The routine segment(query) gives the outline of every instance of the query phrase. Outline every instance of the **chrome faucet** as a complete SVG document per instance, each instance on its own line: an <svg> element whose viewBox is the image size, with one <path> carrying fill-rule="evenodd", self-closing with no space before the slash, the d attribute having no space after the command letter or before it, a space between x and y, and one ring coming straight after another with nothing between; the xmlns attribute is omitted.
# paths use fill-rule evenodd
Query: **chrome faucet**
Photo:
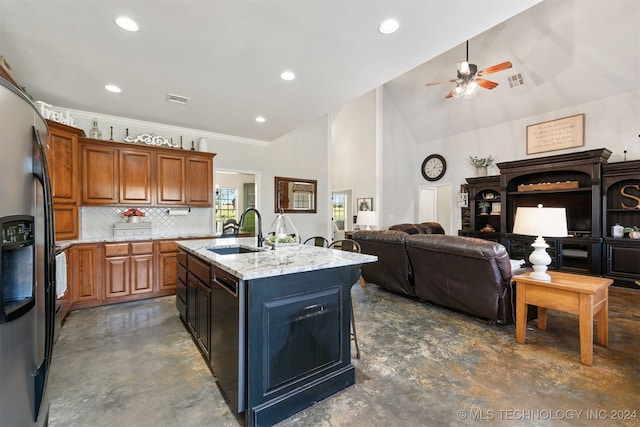
<svg viewBox="0 0 640 427"><path fill-rule="evenodd" d="M252 207L250 207L245 209L241 215L239 225L239 229L243 226L245 215L246 213L251 211L255 212L257 219L258 225L257 246L262 248L263 244L263 237L262 230L261 215L258 210Z"/></svg>

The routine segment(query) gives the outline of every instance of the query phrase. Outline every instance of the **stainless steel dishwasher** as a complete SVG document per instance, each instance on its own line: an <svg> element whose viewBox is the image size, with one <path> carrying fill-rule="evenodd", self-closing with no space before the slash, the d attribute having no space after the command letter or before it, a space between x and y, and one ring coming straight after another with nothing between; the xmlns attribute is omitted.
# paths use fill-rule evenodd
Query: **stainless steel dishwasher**
<svg viewBox="0 0 640 427"><path fill-rule="evenodd" d="M245 410L246 383L245 378L245 346L244 290L239 279L218 267L213 267L211 287L212 290L211 301L211 367L217 379L218 385L228 401L231 408L239 413Z"/></svg>

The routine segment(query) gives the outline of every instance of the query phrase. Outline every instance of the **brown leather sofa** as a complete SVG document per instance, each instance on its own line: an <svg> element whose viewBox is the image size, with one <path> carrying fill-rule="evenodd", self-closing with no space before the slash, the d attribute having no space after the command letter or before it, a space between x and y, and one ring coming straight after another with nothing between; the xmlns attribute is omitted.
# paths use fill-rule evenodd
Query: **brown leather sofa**
<svg viewBox="0 0 640 427"><path fill-rule="evenodd" d="M498 243L476 238L438 234L411 234L398 230L363 231L355 232L353 237L361 246L362 252L378 256L378 262L361 265L361 272L364 280L392 291L416 298L499 323L512 323L514 318L513 313L511 279L511 264L506 249Z"/></svg>
<svg viewBox="0 0 640 427"><path fill-rule="evenodd" d="M403 231L409 234L446 234L443 228L438 222L424 222L419 224L414 224L404 223L390 226L388 230L396 230Z"/></svg>
<svg viewBox="0 0 640 427"><path fill-rule="evenodd" d="M511 279L512 275L510 259L505 247L499 243L470 237L438 235L413 235L406 238L406 247L413 271L415 294L420 299L500 323L513 323L513 315Z"/></svg>
<svg viewBox="0 0 640 427"><path fill-rule="evenodd" d="M362 253L378 255L378 262L361 264L361 275L365 282L374 283L387 289L396 292L415 297L413 275L405 245L405 239L409 236L408 232L397 230L362 230L354 233L353 238L360 244Z"/></svg>

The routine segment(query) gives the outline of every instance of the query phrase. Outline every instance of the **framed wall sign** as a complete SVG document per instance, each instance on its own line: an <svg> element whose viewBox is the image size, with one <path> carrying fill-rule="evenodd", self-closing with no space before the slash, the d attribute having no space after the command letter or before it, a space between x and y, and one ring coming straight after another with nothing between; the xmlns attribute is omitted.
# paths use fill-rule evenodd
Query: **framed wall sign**
<svg viewBox="0 0 640 427"><path fill-rule="evenodd" d="M570 148L584 146L584 114L577 115L531 125L526 127L526 150L527 154L533 154Z"/></svg>

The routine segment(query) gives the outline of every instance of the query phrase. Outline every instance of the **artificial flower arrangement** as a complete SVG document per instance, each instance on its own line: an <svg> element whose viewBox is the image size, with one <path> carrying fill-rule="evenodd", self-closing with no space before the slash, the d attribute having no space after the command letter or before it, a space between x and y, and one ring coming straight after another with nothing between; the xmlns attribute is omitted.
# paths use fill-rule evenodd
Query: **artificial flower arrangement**
<svg viewBox="0 0 640 427"><path fill-rule="evenodd" d="M122 218L129 217L136 217L136 216L140 217L144 217L145 213L135 208L131 208L119 214Z"/></svg>
<svg viewBox="0 0 640 427"><path fill-rule="evenodd" d="M469 156L469 160L470 164L477 168L488 167L492 165L495 161L496 157L492 155L490 155L487 157Z"/></svg>

